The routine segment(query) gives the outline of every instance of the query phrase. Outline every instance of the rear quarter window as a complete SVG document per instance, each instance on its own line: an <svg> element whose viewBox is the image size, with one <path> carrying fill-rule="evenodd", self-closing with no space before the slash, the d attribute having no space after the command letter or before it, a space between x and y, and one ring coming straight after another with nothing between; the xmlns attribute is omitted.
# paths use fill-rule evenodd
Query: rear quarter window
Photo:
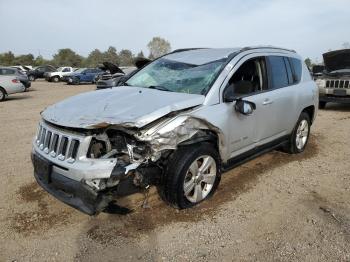
<svg viewBox="0 0 350 262"><path fill-rule="evenodd" d="M302 71L302 64L301 60L300 60L296 58L289 58L290 63L292 68L293 76L293 83L296 84L300 82L301 81Z"/></svg>
<svg viewBox="0 0 350 262"><path fill-rule="evenodd" d="M288 76L284 60L284 57L280 56L269 56L268 58L270 70L269 69L270 75L270 81L271 87L269 88L273 89L285 87L289 85Z"/></svg>

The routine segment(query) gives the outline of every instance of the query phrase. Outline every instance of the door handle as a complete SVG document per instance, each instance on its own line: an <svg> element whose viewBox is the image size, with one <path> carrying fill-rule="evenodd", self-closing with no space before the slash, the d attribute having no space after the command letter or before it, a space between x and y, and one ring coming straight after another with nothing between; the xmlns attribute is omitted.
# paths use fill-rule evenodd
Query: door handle
<svg viewBox="0 0 350 262"><path fill-rule="evenodd" d="M262 104L264 105L268 105L273 103L273 101L269 99L265 99Z"/></svg>

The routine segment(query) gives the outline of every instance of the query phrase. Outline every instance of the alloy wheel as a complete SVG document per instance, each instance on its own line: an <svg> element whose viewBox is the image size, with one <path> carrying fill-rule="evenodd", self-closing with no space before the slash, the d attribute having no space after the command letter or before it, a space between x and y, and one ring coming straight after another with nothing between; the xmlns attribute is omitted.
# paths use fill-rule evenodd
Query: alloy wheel
<svg viewBox="0 0 350 262"><path fill-rule="evenodd" d="M193 203L197 203L206 198L211 191L214 185L216 179L217 173L217 169L216 162L213 157L206 155L202 156L193 161L188 170L185 176L183 187L184 193L187 200Z"/></svg>

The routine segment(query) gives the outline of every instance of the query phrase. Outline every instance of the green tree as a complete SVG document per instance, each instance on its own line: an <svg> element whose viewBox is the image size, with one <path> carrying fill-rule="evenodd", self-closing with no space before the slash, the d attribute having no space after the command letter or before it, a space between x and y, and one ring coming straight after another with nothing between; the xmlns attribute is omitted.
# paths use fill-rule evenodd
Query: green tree
<svg viewBox="0 0 350 262"><path fill-rule="evenodd" d="M153 37L153 39L149 42L147 46L149 50L150 53L149 58L152 59L157 58L171 51L171 47L170 42L160 37Z"/></svg>
<svg viewBox="0 0 350 262"><path fill-rule="evenodd" d="M131 51L126 49L124 49L119 52L119 57L120 65L123 66L128 66L133 65L133 55Z"/></svg>
<svg viewBox="0 0 350 262"><path fill-rule="evenodd" d="M11 66L9 65L14 65L15 59L15 58L14 54L10 51L5 53L4 53L0 55L0 65Z"/></svg>
<svg viewBox="0 0 350 262"><path fill-rule="evenodd" d="M110 46L107 51L103 53L104 60L103 62L107 61L115 64L119 64L119 58L116 48L112 46Z"/></svg>
<svg viewBox="0 0 350 262"><path fill-rule="evenodd" d="M90 53L86 59L84 63L85 66L90 67L95 67L102 63L105 60L104 55L99 49L96 49L91 52Z"/></svg>
<svg viewBox="0 0 350 262"><path fill-rule="evenodd" d="M309 69L310 68L312 67L312 62L310 58L306 58L305 61L305 63Z"/></svg>
<svg viewBox="0 0 350 262"><path fill-rule="evenodd" d="M16 56L15 58L15 62L13 62L17 65L33 65L34 63L34 56L31 54L26 54L28 55L24 55Z"/></svg>
<svg viewBox="0 0 350 262"><path fill-rule="evenodd" d="M36 57L34 61L34 66L38 66L48 64L51 62L45 59L40 55Z"/></svg>
<svg viewBox="0 0 350 262"><path fill-rule="evenodd" d="M81 66L83 59L82 57L69 48L65 48L63 49L59 49L57 55L56 53L53 57L52 63L55 65L60 66L70 66L77 67Z"/></svg>

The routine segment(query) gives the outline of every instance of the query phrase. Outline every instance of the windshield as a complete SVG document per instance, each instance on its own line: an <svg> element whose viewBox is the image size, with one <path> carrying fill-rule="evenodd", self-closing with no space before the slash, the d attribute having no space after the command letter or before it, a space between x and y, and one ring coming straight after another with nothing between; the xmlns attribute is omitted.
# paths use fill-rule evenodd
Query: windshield
<svg viewBox="0 0 350 262"><path fill-rule="evenodd" d="M63 69L63 67L59 67L57 70L57 72L61 72Z"/></svg>
<svg viewBox="0 0 350 262"><path fill-rule="evenodd" d="M227 60L228 59L222 59L199 65L191 64L168 59L165 57L159 59L148 65L131 77L126 83L128 85L142 87L154 88L166 91L189 93L190 94L204 94L208 91Z"/></svg>

